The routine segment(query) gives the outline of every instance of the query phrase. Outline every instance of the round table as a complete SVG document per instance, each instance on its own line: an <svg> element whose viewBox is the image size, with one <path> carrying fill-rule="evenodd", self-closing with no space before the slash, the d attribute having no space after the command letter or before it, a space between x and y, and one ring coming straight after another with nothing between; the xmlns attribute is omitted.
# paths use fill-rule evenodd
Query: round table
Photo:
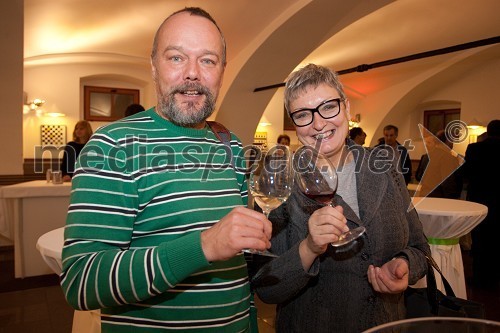
<svg viewBox="0 0 500 333"><path fill-rule="evenodd" d="M57 228L64 227L67 215L71 189L71 183L56 184L48 183L44 180L37 180L0 187L0 216L0 230L0 234L14 242L15 278L23 278L48 274L52 274L52 270L48 268L46 264L38 254L35 244L42 235Z"/></svg>
<svg viewBox="0 0 500 333"><path fill-rule="evenodd" d="M36 246L43 259L52 270L59 275L62 273L62 251L64 243L64 227L62 227L51 231L42 235L38 240ZM100 310L82 311L75 310L73 320L72 333L101 333L100 322Z"/></svg>
<svg viewBox="0 0 500 333"><path fill-rule="evenodd" d="M465 280L462 257L459 242L459 238L467 234L487 216L488 208L484 205L469 201L439 198L425 197L414 197L412 201L422 223L424 232L428 239L432 255L446 278L452 287L457 297L466 299L466 293ZM444 287L438 274L436 274L436 282L440 290L444 292ZM417 283L417 287L422 287L424 282L422 280Z"/></svg>
<svg viewBox="0 0 500 333"><path fill-rule="evenodd" d="M44 234L39 238L37 242L36 247L42 256L43 259L47 264L56 274L60 275L62 271L62 264L61 260L62 250L64 243L64 226Z"/></svg>

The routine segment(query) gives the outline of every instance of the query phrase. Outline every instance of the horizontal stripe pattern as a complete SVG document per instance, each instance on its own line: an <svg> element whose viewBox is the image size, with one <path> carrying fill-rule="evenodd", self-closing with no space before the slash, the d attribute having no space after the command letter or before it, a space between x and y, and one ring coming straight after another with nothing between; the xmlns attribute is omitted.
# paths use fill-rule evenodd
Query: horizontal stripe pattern
<svg viewBox="0 0 500 333"><path fill-rule="evenodd" d="M233 135L231 141L231 154L227 154L226 148L209 129L197 130L178 127L163 119L152 109L99 129L81 152L75 173L65 235L61 284L68 302L77 309L85 310L101 308L103 332L164 332L169 330L191 332L246 332L249 328L250 295L246 263L241 255L224 262L207 263L201 248L200 233L218 221L232 209L246 204L247 193L242 145Z"/></svg>

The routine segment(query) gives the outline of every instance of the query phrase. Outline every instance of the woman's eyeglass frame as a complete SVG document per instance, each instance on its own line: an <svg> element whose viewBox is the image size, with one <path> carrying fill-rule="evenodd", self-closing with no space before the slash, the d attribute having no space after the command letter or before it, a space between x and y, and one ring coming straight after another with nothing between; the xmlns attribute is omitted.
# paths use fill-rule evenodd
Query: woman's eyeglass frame
<svg viewBox="0 0 500 333"><path fill-rule="evenodd" d="M330 99L322 102L315 108L303 108L298 110L291 113L289 113L289 115L294 124L298 127L304 127L310 125L314 120L314 114L317 113L324 119L330 119L335 117L340 113L341 109L341 102L344 100L340 98L333 98L335 99ZM326 117L322 114L321 113L320 108L325 105L334 101L337 102L338 109L337 113L331 116ZM311 115L311 118L309 122L305 124L298 124L294 118L294 114L296 114L305 111L309 111Z"/></svg>

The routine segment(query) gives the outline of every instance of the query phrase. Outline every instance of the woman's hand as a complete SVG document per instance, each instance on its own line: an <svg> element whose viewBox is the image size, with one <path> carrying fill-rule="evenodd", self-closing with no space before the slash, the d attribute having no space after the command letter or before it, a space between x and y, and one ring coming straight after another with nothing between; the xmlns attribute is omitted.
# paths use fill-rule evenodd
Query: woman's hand
<svg viewBox="0 0 500 333"><path fill-rule="evenodd" d="M301 243L299 247L299 251L304 269L308 270L316 258L327 250L328 245L333 242L338 240L340 235L349 230L347 226L347 221L343 213L343 208L339 206L334 207L326 206L315 211L310 217L308 223L309 234Z"/></svg>
<svg viewBox="0 0 500 333"><path fill-rule="evenodd" d="M409 268L408 263L404 258L395 258L394 259L386 263L381 267L375 267L372 265L369 266L367 274L368 275L368 279L375 291L382 293L392 293L390 294L400 293L407 289L408 285Z"/></svg>

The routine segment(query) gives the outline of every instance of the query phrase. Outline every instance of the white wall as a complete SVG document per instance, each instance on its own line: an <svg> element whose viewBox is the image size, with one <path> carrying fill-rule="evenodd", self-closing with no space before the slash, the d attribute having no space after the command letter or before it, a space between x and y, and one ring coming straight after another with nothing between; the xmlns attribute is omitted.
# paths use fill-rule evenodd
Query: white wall
<svg viewBox="0 0 500 333"><path fill-rule="evenodd" d="M424 150L422 146L418 125L423 122L422 105L425 105L447 101L461 106L461 120L469 122L474 118L482 121L486 124L489 120L500 118L498 107L497 95L500 87L500 60L498 47L472 50L458 54L452 59L435 68L411 78L407 78L400 83L376 94L351 102L351 113L361 113L362 117L360 124L367 134L367 145L373 146L378 138L383 134L382 127L390 123L399 127L399 134L398 141L402 143L408 138L416 146L414 151L410 153L411 159L419 159ZM464 155L468 140L462 144L454 146L454 150ZM471 60L481 57L484 61L478 66Z"/></svg>
<svg viewBox="0 0 500 333"><path fill-rule="evenodd" d="M55 125L66 125L68 142L72 139L72 132L77 121L83 119L83 84L91 85L138 89L140 90L140 102L146 109L155 105L156 101L154 87L149 66L128 66L117 64L102 65L82 64L61 64L63 65L27 66L24 71L24 89L28 94L28 99L41 98L46 101L42 109L48 112L62 112L67 116L55 118L46 116L38 116L31 114L23 116L23 135L24 139L23 150L24 158L34 158L34 147L41 144L40 125L44 124ZM103 125L105 122L90 122L94 130Z"/></svg>
<svg viewBox="0 0 500 333"><path fill-rule="evenodd" d="M362 99L351 99L351 114L361 113L360 125L367 134L366 146L374 146L377 139L382 136L382 127L390 123L399 127L399 140L402 144L406 139L410 139L415 148L410 154L411 159L419 159L425 152L418 128L418 124L423 124L423 111L429 107L439 109L459 106L461 110L461 120L468 123L475 118L486 126L488 122L494 119L500 119L500 103L497 97L500 90L500 58L494 57L484 61L480 67L455 69L463 58L459 57L453 61L443 67L428 73L423 73L418 77L407 78L398 85L390 87L376 95L368 96ZM266 128L268 138L275 139L283 130L282 112L283 108L283 88L279 88L263 114L272 122L272 126ZM464 155L468 142L468 137L463 143L454 145L454 151ZM291 137L293 143L299 143L293 132L287 132Z"/></svg>
<svg viewBox="0 0 500 333"><path fill-rule="evenodd" d="M400 142L410 138L416 149L410 155L412 159L418 159L424 152L418 130L418 123L423 123L423 114L424 106L435 105L447 106L442 101L450 101L461 106L461 119L468 123L474 118L486 125L490 120L500 118L498 103L496 96L500 90L500 59L489 59L479 67L463 71L455 71L457 75L446 79L446 84L441 80L428 80L436 74L423 75L423 77L410 78L397 87L393 87L374 96L368 96L361 101L351 100L351 110L353 114L361 113L361 125L368 135L367 145L373 145L376 139L382 135L380 128L390 122L400 127ZM66 117L53 119L48 117L25 116L23 121L24 143L23 153L25 158L33 157L33 146L40 144L40 124L67 124L68 141L76 121L83 118L83 107L81 87L81 78L90 77L104 73L116 77L120 76L129 82L122 81L122 88L135 87L141 90L141 103L146 107L152 106L156 103L153 83L150 78L149 67L128 67L116 65L103 66L81 65L63 65L26 68L24 90L29 93L29 98L40 97L46 100L45 109L49 111L58 111L66 113ZM273 126L253 130L268 132L268 143L275 143L277 136L283 132L283 88L278 88L262 114L271 122ZM464 154L468 141L460 145L455 145L454 149L459 153ZM412 94L423 82L425 86L425 93ZM299 143L293 131L288 131L293 145ZM106 82L101 80L102 85L113 85L121 83L110 79ZM93 122L93 127L97 128L104 123ZM256 114L263 111L255 110Z"/></svg>
<svg viewBox="0 0 500 333"><path fill-rule="evenodd" d="M485 126L492 120L496 119L500 119L500 102L498 95L500 92L500 59L486 61L482 66L466 73L452 83L437 90L426 98L423 102L427 102L435 100L456 100L461 102L461 120L469 124L474 118ZM464 154L469 140L465 140L462 144L454 145L454 150L461 154Z"/></svg>

